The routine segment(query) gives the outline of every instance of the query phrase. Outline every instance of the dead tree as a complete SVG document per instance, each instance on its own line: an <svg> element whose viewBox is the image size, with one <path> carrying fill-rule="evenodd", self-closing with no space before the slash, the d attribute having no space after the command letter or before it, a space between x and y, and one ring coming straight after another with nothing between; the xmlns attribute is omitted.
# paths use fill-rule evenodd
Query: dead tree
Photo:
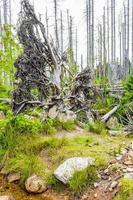
<svg viewBox="0 0 133 200"><path fill-rule="evenodd" d="M132 1L132 70L133 68L133 0Z"/></svg>
<svg viewBox="0 0 133 200"><path fill-rule="evenodd" d="M61 25L60 23L61 35L60 39L61 37L61 43L60 41L61 45L61 56L63 56L64 48L64 43L63 38L64 40L63 33L63 20L62 11L61 11L60 15Z"/></svg>
<svg viewBox="0 0 133 200"><path fill-rule="evenodd" d="M110 14L109 16L110 11L109 6L109 0L107 0L107 43L108 47L107 45L108 52L107 50L108 54L108 65L110 62L110 22L109 24L110 20L110 16L109 18Z"/></svg>
<svg viewBox="0 0 133 200"><path fill-rule="evenodd" d="M21 13L19 21L18 34L19 39L21 44L23 48L23 52L21 56L17 59L15 63L16 71L15 77L17 82L17 88L13 92L13 110L15 114L22 112L26 109L30 107L31 108L38 105L42 107L47 111L56 104L58 110L64 112L69 109L75 111L76 113L82 111L87 112L90 107L90 103L93 99L92 94L92 88L90 82L91 77L90 74L90 69L85 69L78 74L77 74L75 78L71 75L73 79L73 84L70 85L66 95L61 89L60 85L57 81L61 82L61 76L57 71L63 68L70 73L68 68L66 68L66 62L64 65L64 60L60 57L57 51L52 42L47 39L45 28L35 15L33 7L30 5L28 0L22 0L21 5ZM64 100L68 102L67 106L65 105ZM36 90L37 95L33 95Z"/></svg>
<svg viewBox="0 0 133 200"><path fill-rule="evenodd" d="M106 78L107 73L106 72L106 61L107 63L106 56L106 25L105 16L106 18L105 13L105 8L104 6L103 20L103 65L104 63L103 70L103 74Z"/></svg>
<svg viewBox="0 0 133 200"><path fill-rule="evenodd" d="M75 47L75 51L76 57L75 55L76 59L75 62L76 60L76 64L77 64L78 56L78 36L77 27L76 29L76 39L75 43L76 43Z"/></svg>
<svg viewBox="0 0 133 200"><path fill-rule="evenodd" d="M46 22L46 33L48 34L46 34L48 39L49 35L49 21L47 8L46 7L46 12L45 16Z"/></svg>
<svg viewBox="0 0 133 200"><path fill-rule="evenodd" d="M59 43L58 30L58 24L57 11L57 0L54 0L54 12L55 26L55 30L56 44L56 48L58 51L59 47Z"/></svg>
<svg viewBox="0 0 133 200"><path fill-rule="evenodd" d="M86 23L87 31L86 29L87 41L87 52L86 50L87 54L87 67L89 67L89 12L88 5L88 1L86 1Z"/></svg>
<svg viewBox="0 0 133 200"><path fill-rule="evenodd" d="M19 22L18 36L21 43L23 47L23 54L16 60L15 65L16 69L17 69L15 77L17 79L21 79L18 84L18 88L13 92L13 109L16 114L22 111L27 107L39 104L43 104L42 101L47 99L50 94L55 95L59 94L60 89L58 83L58 76L56 81L54 76L58 69L62 65L60 59L56 51L53 46L53 44L49 43L48 38L47 40L45 29L43 25L37 18L34 12L33 7L29 4L28 0L23 0L21 3L21 11L22 13L20 17ZM32 93L33 88L38 91L38 100ZM38 36L39 32L42 35ZM53 73L53 79L51 77ZM43 38L41 39L38 38Z"/></svg>

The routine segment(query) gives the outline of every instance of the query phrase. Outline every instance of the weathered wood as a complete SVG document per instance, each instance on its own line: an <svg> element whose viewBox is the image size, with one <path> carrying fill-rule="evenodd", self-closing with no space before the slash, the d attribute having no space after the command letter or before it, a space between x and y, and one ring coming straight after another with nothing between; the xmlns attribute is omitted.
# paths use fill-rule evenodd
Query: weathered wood
<svg viewBox="0 0 133 200"><path fill-rule="evenodd" d="M120 105L116 106L110 111L101 118L102 123L103 122L107 122L110 117L118 110L119 106Z"/></svg>

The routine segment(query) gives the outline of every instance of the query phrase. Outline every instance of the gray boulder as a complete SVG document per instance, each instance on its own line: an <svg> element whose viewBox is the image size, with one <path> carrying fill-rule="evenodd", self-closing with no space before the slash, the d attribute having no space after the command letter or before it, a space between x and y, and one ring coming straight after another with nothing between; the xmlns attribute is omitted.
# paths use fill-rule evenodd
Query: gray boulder
<svg viewBox="0 0 133 200"><path fill-rule="evenodd" d="M48 116L49 117L53 119L57 117L58 113L58 109L56 105L54 106L49 109Z"/></svg>
<svg viewBox="0 0 133 200"><path fill-rule="evenodd" d="M75 172L80 171L88 167L92 164L94 163L95 159L94 159L90 157L84 157L86 158L79 157L76 157L68 159L55 170L54 175L58 180L65 184L67 184L73 176Z"/></svg>
<svg viewBox="0 0 133 200"><path fill-rule="evenodd" d="M108 120L107 124L106 124L109 129L114 130L115 130L119 128L119 125L117 117L112 117Z"/></svg>
<svg viewBox="0 0 133 200"><path fill-rule="evenodd" d="M46 185L42 179L43 178L41 178L36 175L32 175L32 176L28 178L25 184L25 186L26 190L30 193L38 194L42 193L47 190L47 189Z"/></svg>
<svg viewBox="0 0 133 200"><path fill-rule="evenodd" d="M76 118L76 114L72 111L69 110L64 113L59 113L58 116L57 116L60 121L66 121L70 120L74 121Z"/></svg>

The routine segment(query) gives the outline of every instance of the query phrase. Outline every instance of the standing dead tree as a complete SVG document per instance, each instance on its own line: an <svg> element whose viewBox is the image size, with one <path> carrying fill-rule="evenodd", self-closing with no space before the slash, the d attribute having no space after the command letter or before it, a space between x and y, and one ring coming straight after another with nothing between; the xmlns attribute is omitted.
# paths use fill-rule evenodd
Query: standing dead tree
<svg viewBox="0 0 133 200"><path fill-rule="evenodd" d="M18 87L13 91L13 110L16 115L29 107L33 107L39 105L49 110L52 106L57 105L58 109L64 110L68 109L76 111L83 109L87 111L89 108L90 97L89 92L91 88L90 81L90 69L85 69L80 73L73 79L73 83L70 87L70 90L65 97L60 87L61 77L57 71L63 68L69 72L69 68L65 67L64 62L58 54L52 42L49 42L45 28L41 22L39 21L34 12L34 8L30 5L28 0L22 0L21 5L21 10L19 22L18 35L21 44L23 48L23 52L21 56L15 61L16 73L15 77L18 81ZM68 99L66 100L70 103L65 108L64 99ZM35 90L38 95L34 96Z"/></svg>

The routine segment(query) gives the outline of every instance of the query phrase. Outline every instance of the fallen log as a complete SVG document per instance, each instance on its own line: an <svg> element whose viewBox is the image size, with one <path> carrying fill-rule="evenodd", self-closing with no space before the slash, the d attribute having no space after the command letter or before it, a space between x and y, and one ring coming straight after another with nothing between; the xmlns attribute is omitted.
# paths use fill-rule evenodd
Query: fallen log
<svg viewBox="0 0 133 200"><path fill-rule="evenodd" d="M8 104L11 104L11 100L9 99L4 98L0 98L0 102Z"/></svg>
<svg viewBox="0 0 133 200"><path fill-rule="evenodd" d="M107 122L112 115L118 110L119 106L118 104L117 106L116 106L110 111L101 118L102 123L103 122Z"/></svg>

